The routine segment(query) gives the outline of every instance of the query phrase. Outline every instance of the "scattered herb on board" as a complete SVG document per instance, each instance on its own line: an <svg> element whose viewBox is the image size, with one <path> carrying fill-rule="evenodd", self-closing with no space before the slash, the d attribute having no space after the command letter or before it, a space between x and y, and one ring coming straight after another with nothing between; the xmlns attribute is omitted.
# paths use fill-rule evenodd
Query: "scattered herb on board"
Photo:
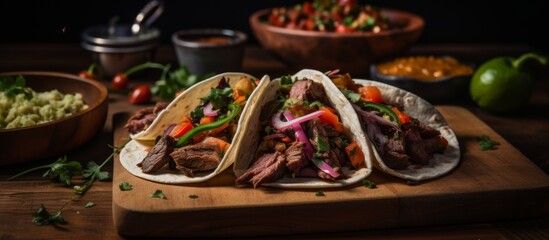
<svg viewBox="0 0 549 240"><path fill-rule="evenodd" d="M65 224L67 223L64 219L60 210L52 214L48 212L43 204L41 204L40 208L33 214L33 218L32 221L35 225L40 226L52 224Z"/></svg>
<svg viewBox="0 0 549 240"><path fill-rule="evenodd" d="M96 180L101 180L99 181L105 180L109 178L109 173L105 171L101 171L101 168L115 156L115 154L119 153L128 141L120 147L108 146L113 149L113 151L106 160L101 163L101 165L97 165L94 161L88 163L87 168L83 171L83 176L89 180L82 186L74 186L75 194L79 195L83 195L92 185Z"/></svg>
<svg viewBox="0 0 549 240"><path fill-rule="evenodd" d="M90 208L96 205L95 204L95 203L90 201L85 205L85 208Z"/></svg>
<svg viewBox="0 0 549 240"><path fill-rule="evenodd" d="M319 191L315 193L315 196L325 196L325 195L323 191Z"/></svg>
<svg viewBox="0 0 549 240"><path fill-rule="evenodd" d="M188 196L190 197L189 198L193 199L197 199L198 197L198 195L192 194Z"/></svg>
<svg viewBox="0 0 549 240"><path fill-rule="evenodd" d="M26 170L7 179L9 181L26 174L37 170L44 169L48 169L43 175L43 177L48 177L52 179L58 179L62 183L69 186L73 183L71 181L73 176L82 174L82 167L80 163L76 161L68 161L67 157L63 156L51 164L40 166Z"/></svg>
<svg viewBox="0 0 549 240"><path fill-rule="evenodd" d="M156 198L167 199L167 198L163 193L161 190L157 189L154 193L149 196L152 198Z"/></svg>
<svg viewBox="0 0 549 240"><path fill-rule="evenodd" d="M364 186L365 187L370 189L374 189L377 188L377 184L369 180L365 179L362 182Z"/></svg>
<svg viewBox="0 0 549 240"><path fill-rule="evenodd" d="M121 191L129 191L133 189L133 186L130 184L126 182L123 182L119 184L119 187Z"/></svg>
<svg viewBox="0 0 549 240"><path fill-rule="evenodd" d="M15 79L11 76L0 76L0 92L4 92L5 96L11 98L12 98L19 94L24 94L26 99L30 99L34 96L31 89L26 87L25 80L25 79L22 75L18 75Z"/></svg>
<svg viewBox="0 0 549 240"><path fill-rule="evenodd" d="M501 144L500 143L491 139L489 136L483 135L478 137L477 138L478 143L479 141L480 149L483 151L489 150L493 150L497 149L497 146Z"/></svg>

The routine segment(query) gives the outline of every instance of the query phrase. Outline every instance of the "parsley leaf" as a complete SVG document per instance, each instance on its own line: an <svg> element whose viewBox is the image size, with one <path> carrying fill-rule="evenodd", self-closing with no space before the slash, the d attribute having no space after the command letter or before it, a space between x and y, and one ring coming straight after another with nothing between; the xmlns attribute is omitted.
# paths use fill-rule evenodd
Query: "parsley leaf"
<svg viewBox="0 0 549 240"><path fill-rule="evenodd" d="M95 204L95 203L90 201L85 205L85 208L90 208L96 205Z"/></svg>
<svg viewBox="0 0 549 240"><path fill-rule="evenodd" d="M84 171L83 176L89 180L82 186L74 186L75 194L79 195L83 195L91 186L96 180L101 180L99 181L105 180L109 178L109 173L105 171L101 171L101 168L115 156L116 153L117 155L129 140L120 147L112 147L113 151L109 157L100 164L102 165L98 165L94 162L88 162L87 168Z"/></svg>
<svg viewBox="0 0 549 240"><path fill-rule="evenodd" d="M33 215L33 219L32 221L35 225L40 226L52 224L65 224L67 223L64 219L61 213L61 209L53 214L50 214L46 209L42 203L40 207Z"/></svg>
<svg viewBox="0 0 549 240"><path fill-rule="evenodd" d="M325 196L325 195L323 191L319 191L315 193L315 196Z"/></svg>
<svg viewBox="0 0 549 240"><path fill-rule="evenodd" d="M485 135L484 135L477 137L477 139L478 143L479 141L480 149L483 151L489 150L493 150L497 149L497 146L501 144L500 143L496 141L490 139L490 137Z"/></svg>
<svg viewBox="0 0 549 240"><path fill-rule="evenodd" d="M121 182L123 183L120 183L119 187L121 191L128 191L133 189L133 186L130 184L126 182Z"/></svg>
<svg viewBox="0 0 549 240"><path fill-rule="evenodd" d="M192 194L193 195L189 195L189 198L193 199L197 199L198 197L198 195Z"/></svg>
<svg viewBox="0 0 549 240"><path fill-rule="evenodd" d="M316 139L317 144L318 152L323 153L327 152L331 149L330 148L329 144L324 141L321 137L317 136Z"/></svg>
<svg viewBox="0 0 549 240"><path fill-rule="evenodd" d="M156 198L167 199L167 198L163 193L161 190L157 189L154 193L149 196L152 198Z"/></svg>
<svg viewBox="0 0 549 240"><path fill-rule="evenodd" d="M68 186L69 186L73 183L71 181L73 176L82 174L82 167L80 163L76 161L68 161L66 156L64 156L55 161L54 163L33 168L26 170L7 179L8 181L33 171L41 169L48 169L43 175L43 177L48 177L52 179L58 178L58 180Z"/></svg>
<svg viewBox="0 0 549 240"><path fill-rule="evenodd" d="M364 187L368 188L373 189L377 188L377 184L369 180L365 179L362 182L364 186Z"/></svg>
<svg viewBox="0 0 549 240"><path fill-rule="evenodd" d="M355 103L359 101L362 96L361 94L353 92L354 91L348 90L341 90L345 97L351 101L351 102Z"/></svg>
<svg viewBox="0 0 549 240"><path fill-rule="evenodd" d="M18 75L15 79L11 76L0 76L0 91L4 92L4 93L7 97L12 98L19 94L24 94L26 99L31 99L33 96L33 91L29 88L25 87L25 80L23 76L24 75Z"/></svg>

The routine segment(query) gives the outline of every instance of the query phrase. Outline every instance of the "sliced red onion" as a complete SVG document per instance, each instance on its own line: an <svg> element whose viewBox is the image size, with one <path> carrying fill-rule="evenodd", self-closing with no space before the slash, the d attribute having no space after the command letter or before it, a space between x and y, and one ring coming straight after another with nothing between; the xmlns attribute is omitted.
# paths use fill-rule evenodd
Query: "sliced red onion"
<svg viewBox="0 0 549 240"><path fill-rule="evenodd" d="M324 111L316 111L312 113L294 119L290 112L286 109L290 116L292 116L291 119L286 116L286 111L284 115L289 120L285 122L283 122L280 118L281 113L279 112L273 115L272 122L274 128L278 130L284 130L296 124L298 124L317 118L324 113L322 112Z"/></svg>
<svg viewBox="0 0 549 240"><path fill-rule="evenodd" d="M340 71L340 69L336 69L331 71L330 71L327 76L330 77L335 77Z"/></svg>
<svg viewBox="0 0 549 240"><path fill-rule="evenodd" d="M217 116L219 111L219 109L214 111L213 109L213 105L210 100L205 106L204 105L203 112L204 116Z"/></svg>
<svg viewBox="0 0 549 240"><path fill-rule="evenodd" d="M294 123L292 126L298 140L305 143L305 152L308 158L321 170L327 173L331 176L335 178L339 177L340 174L325 162L321 160L313 160L313 155L314 151L311 144L301 126L300 123ZM293 122L299 119L298 117L296 120L287 108L284 112L284 115L289 122ZM322 112L323 111L317 111Z"/></svg>
<svg viewBox="0 0 549 240"><path fill-rule="evenodd" d="M172 124L168 125L168 126L164 132L163 136L165 136L169 135L174 128L175 128L176 124Z"/></svg>
<svg viewBox="0 0 549 240"><path fill-rule="evenodd" d="M266 140L264 141L275 139L282 138L286 137L286 135L281 133L277 133L269 135L268 135L262 138L264 139L262 140Z"/></svg>

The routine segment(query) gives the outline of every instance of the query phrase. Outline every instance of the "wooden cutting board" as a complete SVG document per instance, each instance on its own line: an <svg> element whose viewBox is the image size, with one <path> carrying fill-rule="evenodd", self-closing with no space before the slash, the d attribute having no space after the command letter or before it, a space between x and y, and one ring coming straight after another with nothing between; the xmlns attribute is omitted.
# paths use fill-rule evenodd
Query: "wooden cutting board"
<svg viewBox="0 0 549 240"><path fill-rule="evenodd" d="M549 176L540 169L487 125L466 109L453 106L437 106L458 137L462 154L461 162L456 170L441 178L417 184L411 184L376 170L367 178L377 184L377 188L370 189L358 184L354 186L338 189L292 190L261 187L257 189L234 186L235 177L230 169L207 182L187 185L170 185L151 182L133 176L122 167L117 158L114 164L113 177L113 220L118 233L125 236L198 237L229 237L351 231L356 230L451 224L517 219L549 214ZM122 127L129 115L114 115L114 142L117 147L128 139L128 135ZM475 136L486 135L502 144L497 150L481 151ZM134 188L130 191L121 191L118 186L122 182L129 182ZM153 198L149 196L158 189L164 193L168 199ZM316 191L323 191L326 196L316 196Z"/></svg>

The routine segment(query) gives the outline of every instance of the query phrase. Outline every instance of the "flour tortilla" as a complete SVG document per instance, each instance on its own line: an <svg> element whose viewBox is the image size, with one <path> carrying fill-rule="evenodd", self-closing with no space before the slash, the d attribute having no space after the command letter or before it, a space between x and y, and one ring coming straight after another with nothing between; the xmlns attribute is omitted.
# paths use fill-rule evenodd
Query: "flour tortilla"
<svg viewBox="0 0 549 240"><path fill-rule="evenodd" d="M417 119L424 124L440 131L442 136L448 141L448 146L443 154L434 154L434 157L430 160L428 165L424 165L417 169L414 164L410 165L407 169L399 170L395 170L387 167L377 150L369 140L373 154L375 157L374 166L384 172L391 175L408 180L417 181L421 181L436 178L446 174L458 166L460 159L460 150L458 141L456 135L448 125L441 113L437 111L435 107L425 100L414 94L399 88L383 83L368 80L354 79L355 83L365 86L377 86L381 92L385 103L403 106L406 113L410 116ZM364 132L364 136L368 135Z"/></svg>
<svg viewBox="0 0 549 240"><path fill-rule="evenodd" d="M141 168L137 166L147 154L146 149L151 149L154 145L156 137L162 135L165 130L170 124L179 122L182 117L187 116L200 104L200 98L205 96L210 92L211 88L215 88L218 84L220 79L224 77L229 80L229 83L233 88L243 75L252 79L257 79L250 75L242 73L223 73L196 84L177 97L162 111L148 128L141 132L131 136L132 140L130 140L122 150L119 158L122 165L127 171L136 176L151 181L163 183L177 184L203 182L213 177L229 167L234 162L236 153L239 152L240 143L242 136L243 126L247 124L246 116L258 100L259 93L265 89L269 80L268 76L263 77L248 99L245 106L241 112L236 133L230 146L216 169L212 171L200 172L196 172L194 177L188 177L177 171L169 170L167 166L152 174L143 173Z"/></svg>
<svg viewBox="0 0 549 240"><path fill-rule="evenodd" d="M354 184L369 176L372 170L371 151L371 145L367 143L362 131L355 131L361 128L357 115L344 97L330 80L326 81L323 77L323 73L313 70L305 69L292 76L292 79L296 77L300 79L306 78L316 82L320 83L324 86L327 96L333 107L339 114L341 122L345 129L345 133L351 140L356 140L358 145L364 153L365 157L364 161L366 167L358 170L350 169L346 167L342 168L343 173L351 177L350 178L337 180L332 182L316 178L292 177L288 174L278 181L261 184L264 186L269 186L281 188L326 188L341 187ZM245 173L251 164L258 156L255 156L255 151L258 147L260 141L259 137L262 130L260 124L260 113L264 106L276 97L277 90L280 88L280 79L275 79L269 83L265 90L261 92L261 96L254 109L247 117L248 122L245 126L245 130L240 133L246 136L238 143L243 146L236 156L236 160L233 167L235 174L238 177Z"/></svg>

